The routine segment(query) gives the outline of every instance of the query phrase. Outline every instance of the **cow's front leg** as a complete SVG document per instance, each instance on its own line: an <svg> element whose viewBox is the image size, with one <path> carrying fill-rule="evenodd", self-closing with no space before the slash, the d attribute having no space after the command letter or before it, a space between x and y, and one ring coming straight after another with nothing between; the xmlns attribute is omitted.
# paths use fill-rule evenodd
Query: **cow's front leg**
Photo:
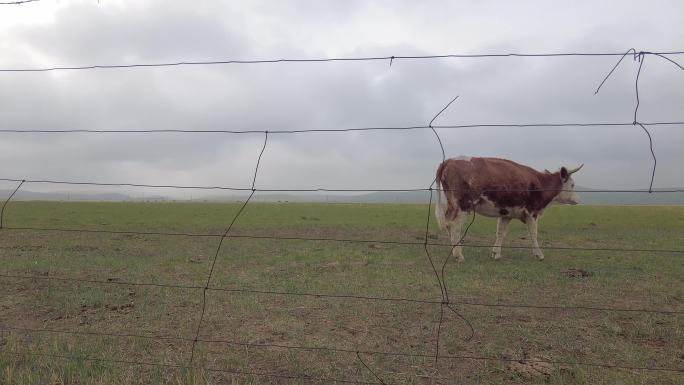
<svg viewBox="0 0 684 385"><path fill-rule="evenodd" d="M497 227L495 244L492 250L492 257L495 259L501 259L501 247L505 238L507 234L509 224L511 220L510 218L499 217L497 223Z"/></svg>
<svg viewBox="0 0 684 385"><path fill-rule="evenodd" d="M530 216L527 221L529 235L532 241L533 249L533 255L537 257L540 261L544 259L544 255L538 244L537 236L538 220L540 219Z"/></svg>
<svg viewBox="0 0 684 385"><path fill-rule="evenodd" d="M459 212L455 217L455 219L448 224L447 227L450 237L452 246L452 255L457 258L459 262L464 261L464 257L462 251L461 240L461 233L465 216L467 214L463 212Z"/></svg>

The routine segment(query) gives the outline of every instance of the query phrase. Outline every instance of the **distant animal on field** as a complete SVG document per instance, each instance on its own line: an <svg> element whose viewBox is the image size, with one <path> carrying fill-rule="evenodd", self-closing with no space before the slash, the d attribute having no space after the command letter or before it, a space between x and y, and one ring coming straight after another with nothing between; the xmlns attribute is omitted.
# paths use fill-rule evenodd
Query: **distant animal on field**
<svg viewBox="0 0 684 385"><path fill-rule="evenodd" d="M537 240L538 223L545 208L553 203L578 205L580 198L574 190L573 174L582 168L583 164L572 170L562 167L557 172L539 172L527 166L505 159L478 157L460 157L446 160L439 165L436 175L437 193L435 212L439 226L448 231L453 247L452 254L460 261L464 260L460 239L464 220L473 212L489 217L498 217L496 236L492 254L495 259L501 258L501 247L511 220L516 219L527 224L532 246L533 254L541 261L545 258ZM447 207L442 207L440 190L445 194Z"/></svg>

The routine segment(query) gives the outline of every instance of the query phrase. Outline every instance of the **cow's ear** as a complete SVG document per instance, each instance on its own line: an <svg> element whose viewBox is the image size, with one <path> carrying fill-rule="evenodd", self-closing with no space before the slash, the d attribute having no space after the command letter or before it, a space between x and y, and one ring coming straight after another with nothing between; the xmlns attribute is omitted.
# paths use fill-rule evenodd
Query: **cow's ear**
<svg viewBox="0 0 684 385"><path fill-rule="evenodd" d="M560 174L563 181L567 181L569 177L569 175L568 171L566 167L561 167Z"/></svg>

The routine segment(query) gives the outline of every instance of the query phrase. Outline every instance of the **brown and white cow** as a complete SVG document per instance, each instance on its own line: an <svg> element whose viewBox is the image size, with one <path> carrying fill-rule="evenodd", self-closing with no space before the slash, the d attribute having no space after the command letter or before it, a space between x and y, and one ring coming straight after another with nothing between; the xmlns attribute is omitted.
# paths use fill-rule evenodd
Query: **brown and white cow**
<svg viewBox="0 0 684 385"><path fill-rule="evenodd" d="M571 175L579 170L583 165L571 171L564 167L553 173L547 171L541 172L509 160L494 158L460 157L442 162L438 168L436 176L437 188L436 217L440 227L448 230L453 247L452 254L460 260L464 260L461 245L461 230L465 219L473 212L489 217L498 217L496 239L491 255L496 259L501 258L501 246L506 235L508 225L512 219L517 219L527 224L533 247L533 254L542 261L544 257L537 240L537 232L538 222L545 208L551 203L574 204L579 203L579 197L574 190L574 182ZM441 206L440 189L444 192L447 202L446 209Z"/></svg>

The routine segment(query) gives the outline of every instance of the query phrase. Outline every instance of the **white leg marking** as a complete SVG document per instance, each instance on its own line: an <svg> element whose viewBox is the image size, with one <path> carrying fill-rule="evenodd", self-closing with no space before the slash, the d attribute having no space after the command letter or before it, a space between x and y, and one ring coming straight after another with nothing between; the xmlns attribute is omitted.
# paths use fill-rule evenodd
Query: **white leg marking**
<svg viewBox="0 0 684 385"><path fill-rule="evenodd" d="M497 223L496 240L494 246L492 250L492 257L495 259L501 259L501 247L505 238L507 234L509 224L511 220L510 218L499 217Z"/></svg>
<svg viewBox="0 0 684 385"><path fill-rule="evenodd" d="M540 261L544 259L544 255L538 244L537 236L538 218L534 218L530 216L527 222L529 234L532 241L533 247L533 255L537 257Z"/></svg>
<svg viewBox="0 0 684 385"><path fill-rule="evenodd" d="M454 245L452 252L453 257L457 257L459 262L464 261L464 257L462 253L461 238L461 234L464 221L468 214L462 211L459 211L454 221L450 222L447 226L449 233L452 245Z"/></svg>

